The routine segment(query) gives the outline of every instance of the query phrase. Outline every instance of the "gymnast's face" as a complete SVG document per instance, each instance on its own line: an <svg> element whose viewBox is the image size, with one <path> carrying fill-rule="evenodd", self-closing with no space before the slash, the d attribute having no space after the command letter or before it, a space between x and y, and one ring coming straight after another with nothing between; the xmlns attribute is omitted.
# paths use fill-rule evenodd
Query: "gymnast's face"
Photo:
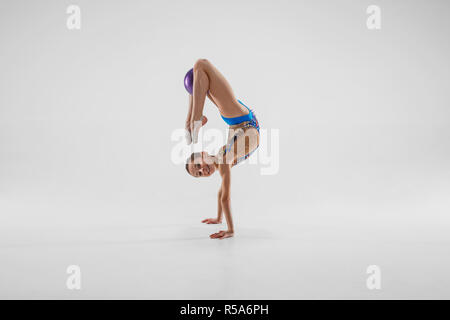
<svg viewBox="0 0 450 320"><path fill-rule="evenodd" d="M195 177L207 177L213 174L215 171L214 159L205 152L200 153L192 154L186 166L186 168L191 175Z"/></svg>

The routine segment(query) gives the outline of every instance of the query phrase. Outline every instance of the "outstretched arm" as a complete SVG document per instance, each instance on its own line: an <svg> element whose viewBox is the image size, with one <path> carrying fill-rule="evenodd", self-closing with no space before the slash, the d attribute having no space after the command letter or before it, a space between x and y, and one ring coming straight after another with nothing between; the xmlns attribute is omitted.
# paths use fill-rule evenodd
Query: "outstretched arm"
<svg viewBox="0 0 450 320"><path fill-rule="evenodd" d="M222 212L223 214L222 207L222 200L221 202L222 194L222 188L220 188L218 194L218 213L217 218L208 218L203 220L202 223L211 224L220 224L222 221Z"/></svg>
<svg viewBox="0 0 450 320"><path fill-rule="evenodd" d="M219 222L220 224L222 221L223 212L222 203L222 189L221 187L218 193L218 215L217 219Z"/></svg>
<svg viewBox="0 0 450 320"><path fill-rule="evenodd" d="M234 227L231 213L230 200L231 175L231 166L228 164L221 164L219 167L219 171L222 177L221 197L220 200L223 211L227 222L228 230L224 231L220 231L210 236L212 238L222 239L234 236Z"/></svg>

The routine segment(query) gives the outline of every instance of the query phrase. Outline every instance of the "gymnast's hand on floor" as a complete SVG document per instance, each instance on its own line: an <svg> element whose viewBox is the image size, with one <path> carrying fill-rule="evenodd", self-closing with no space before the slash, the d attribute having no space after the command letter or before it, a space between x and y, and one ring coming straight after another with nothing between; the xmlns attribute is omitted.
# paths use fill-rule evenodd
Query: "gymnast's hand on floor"
<svg viewBox="0 0 450 320"><path fill-rule="evenodd" d="M203 220L202 219L202 223L211 224L220 224L223 222L217 218L208 218Z"/></svg>
<svg viewBox="0 0 450 320"><path fill-rule="evenodd" d="M211 239L223 239L233 237L234 233L233 231L228 231L229 230L225 231L220 231L211 235L210 236Z"/></svg>
<svg viewBox="0 0 450 320"><path fill-rule="evenodd" d="M198 135L200 128L206 124L208 120L206 116L202 116L201 120L192 120L188 123L186 123L186 136L187 144L196 143L198 142Z"/></svg>

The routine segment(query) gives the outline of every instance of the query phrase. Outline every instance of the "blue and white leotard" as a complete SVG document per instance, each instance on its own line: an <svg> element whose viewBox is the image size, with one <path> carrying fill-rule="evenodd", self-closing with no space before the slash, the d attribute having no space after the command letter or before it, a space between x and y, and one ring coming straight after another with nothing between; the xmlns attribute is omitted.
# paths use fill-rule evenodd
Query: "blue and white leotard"
<svg viewBox="0 0 450 320"><path fill-rule="evenodd" d="M239 103L248 109L249 113L245 115L237 117L232 118L228 118L221 115L222 119L230 126L245 123L245 124L239 128L243 129L252 127L257 129L258 134L260 130L259 123L254 114L252 110L239 100L238 101ZM239 135L235 134L232 139L230 139L224 151L224 155L231 150L232 147ZM259 146L259 144L256 148L244 156L240 158L236 159L235 165L247 159Z"/></svg>

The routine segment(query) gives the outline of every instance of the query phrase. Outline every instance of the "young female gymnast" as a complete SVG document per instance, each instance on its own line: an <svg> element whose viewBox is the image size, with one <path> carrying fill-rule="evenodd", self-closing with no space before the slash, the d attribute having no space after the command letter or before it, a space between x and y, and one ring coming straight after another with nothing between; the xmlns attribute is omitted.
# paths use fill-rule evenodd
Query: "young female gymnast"
<svg viewBox="0 0 450 320"><path fill-rule="evenodd" d="M202 114L206 96L216 105L224 121L230 126L227 142L220 150L217 155L210 155L205 152L194 153L187 159L186 169L189 174L195 177L208 177L218 170L222 178L222 182L218 194L218 218L208 218L201 222L209 224L218 224L222 222L222 213L224 213L229 230L216 232L209 237L213 239L222 239L232 237L235 233L231 214L230 203L231 170L233 166L246 159L254 152L259 145L259 124L253 112L240 101L236 99L230 85L224 77L208 60L200 59L195 63L194 68L187 73L185 79L185 86L190 95L189 109L186 121L187 143L197 142L200 127L206 124L207 118Z"/></svg>

